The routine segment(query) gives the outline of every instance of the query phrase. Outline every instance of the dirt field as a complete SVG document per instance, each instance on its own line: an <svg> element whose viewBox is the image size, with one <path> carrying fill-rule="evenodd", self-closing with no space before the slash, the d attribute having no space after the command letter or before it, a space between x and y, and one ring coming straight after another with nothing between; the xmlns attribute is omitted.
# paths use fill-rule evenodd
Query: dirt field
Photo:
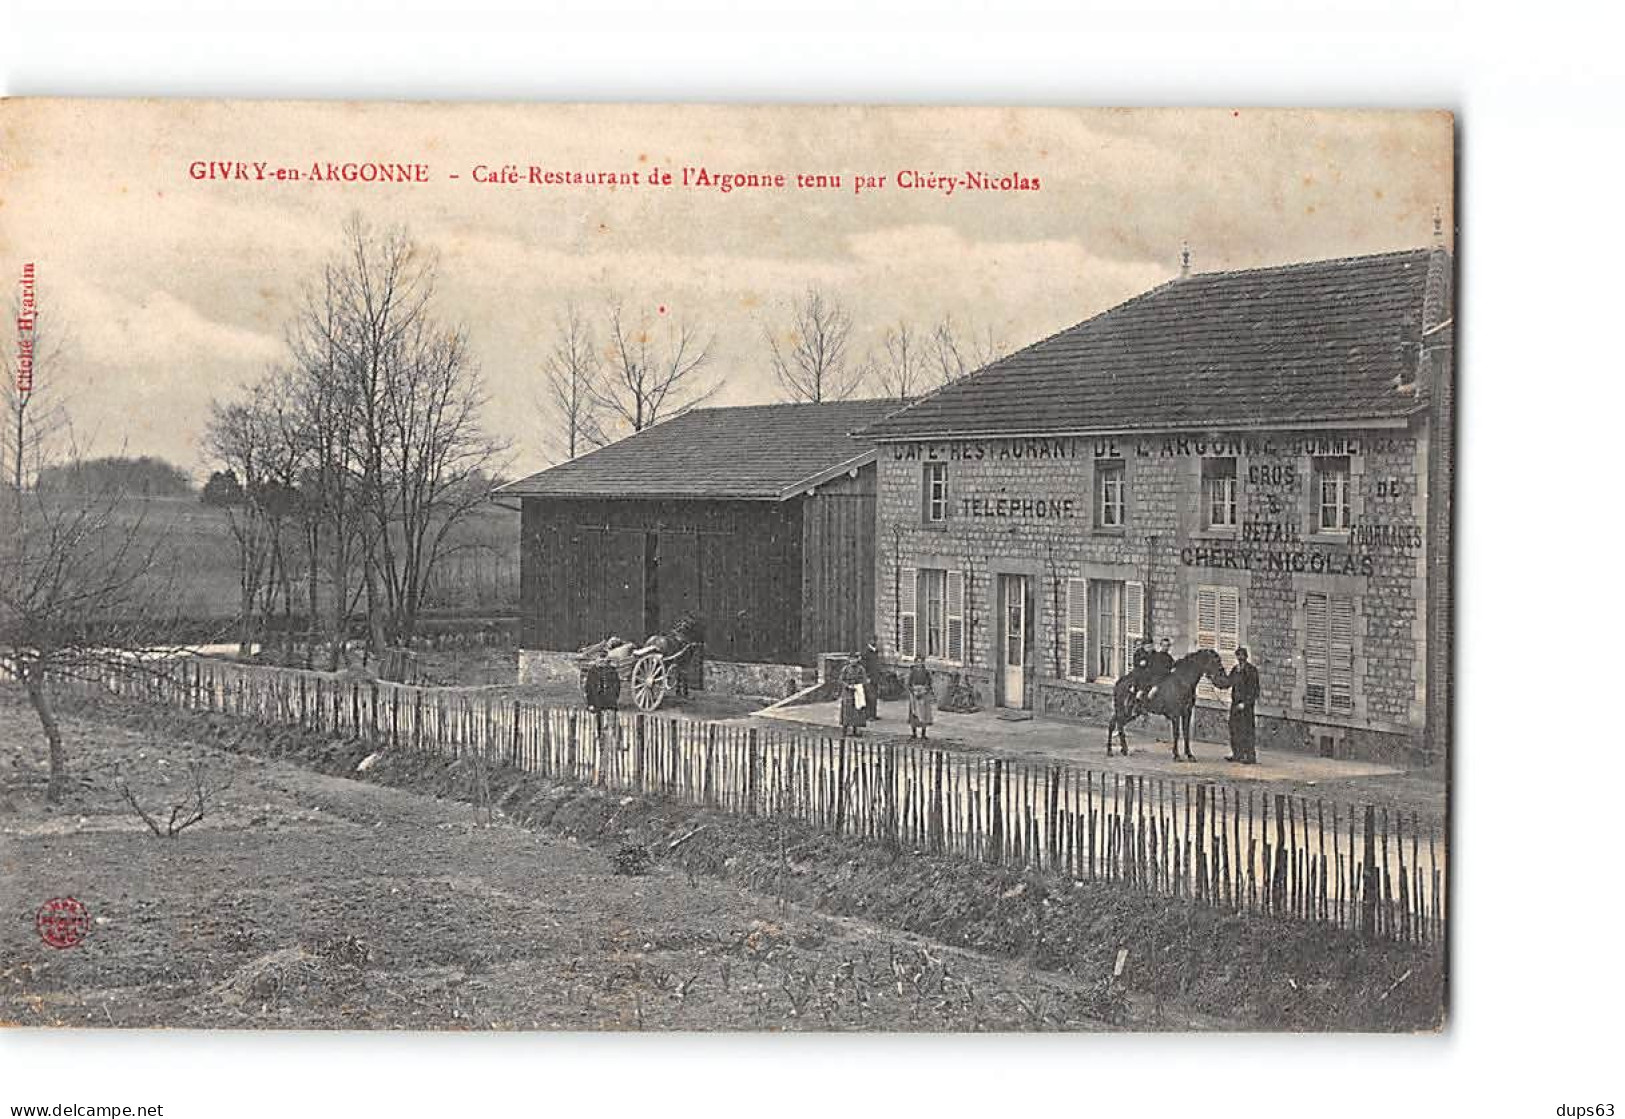
<svg viewBox="0 0 1625 1119"><path fill-rule="evenodd" d="M605 852L503 821L485 827L469 805L321 774L263 755L236 730L224 749L183 740L163 720L84 713L64 720L78 780L66 806L48 813L40 803L38 730L17 692L0 687L0 899L0 1020L17 1025L495 1029L1093 1029L1121 1011L1142 1029L1152 1024L1146 1000L1127 1003L1104 980L1048 972L845 917L829 917L659 860L646 876L619 876ZM121 761L136 797L162 824L191 787L188 763L201 762L211 783L230 780L201 822L172 840L153 837L117 792L114 768ZM33 916L39 903L62 894L79 898L95 916L91 936L76 948L51 949L37 935ZM1178 1015L1164 1005L1155 1019L1164 1028L1225 1025L1223 1017Z"/></svg>

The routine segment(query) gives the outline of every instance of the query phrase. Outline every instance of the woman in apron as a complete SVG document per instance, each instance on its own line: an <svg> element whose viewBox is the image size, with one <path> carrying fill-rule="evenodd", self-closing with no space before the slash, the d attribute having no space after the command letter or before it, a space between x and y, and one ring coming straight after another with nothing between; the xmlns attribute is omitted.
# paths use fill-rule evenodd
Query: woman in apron
<svg viewBox="0 0 1625 1119"><path fill-rule="evenodd" d="M858 653L851 653L839 676L839 682L841 686L840 717L843 738L849 733L859 735L866 721L866 692L868 687L872 686Z"/></svg>
<svg viewBox="0 0 1625 1119"><path fill-rule="evenodd" d="M907 677L908 699L908 714L912 737L927 738L927 728L934 722L934 686L931 674L926 667L923 655L918 655Z"/></svg>

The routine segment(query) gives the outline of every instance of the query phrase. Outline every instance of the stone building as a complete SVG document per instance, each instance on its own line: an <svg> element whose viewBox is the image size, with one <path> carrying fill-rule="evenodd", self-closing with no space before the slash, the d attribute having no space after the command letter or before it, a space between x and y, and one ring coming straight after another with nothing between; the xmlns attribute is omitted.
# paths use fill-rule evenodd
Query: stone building
<svg viewBox="0 0 1625 1119"><path fill-rule="evenodd" d="M1003 359L867 428L878 444L876 627L900 661L923 651L944 685L956 672L979 691L984 704L1105 724L1115 681L1140 634L1171 637L1176 654L1213 646L1233 665L1235 647L1245 644L1261 672L1259 746L1428 764L1443 756L1449 660L1449 494L1453 467L1451 260L1442 247L1251 270L1185 275ZM1223 741L1224 694L1203 684L1197 736Z"/></svg>

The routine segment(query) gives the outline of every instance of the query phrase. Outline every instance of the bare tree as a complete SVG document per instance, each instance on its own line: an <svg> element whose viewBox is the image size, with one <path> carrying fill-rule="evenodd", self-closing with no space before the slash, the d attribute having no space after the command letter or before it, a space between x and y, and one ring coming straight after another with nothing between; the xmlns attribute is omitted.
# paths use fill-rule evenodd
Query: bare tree
<svg viewBox="0 0 1625 1119"><path fill-rule="evenodd" d="M809 288L791 304L788 324L779 329L764 326L763 335L769 347L772 367L783 391L789 399L816 403L850 397L861 385L868 371L865 363L848 360L853 320L839 301L814 288Z"/></svg>
<svg viewBox="0 0 1625 1119"><path fill-rule="evenodd" d="M329 668L338 668L356 598L364 598L372 651L411 641L436 562L445 554L455 527L484 505L501 444L485 435L479 418L485 399L465 331L432 317L437 262L401 228L377 231L356 216L345 224L343 249L311 287L288 334L295 368L261 396L287 402L276 407L243 405L260 417L255 430L280 452L277 463L303 530L310 611L317 616L317 569L327 566ZM279 554L280 535L272 536L272 556Z"/></svg>
<svg viewBox="0 0 1625 1119"><path fill-rule="evenodd" d="M490 472L506 447L484 431L479 416L486 402L481 379L470 358L466 332L419 321L407 334L385 386L385 434L379 493L369 505L378 517L379 551L388 607L387 632L391 644L410 644L436 562L446 553L453 530L487 503L494 484Z"/></svg>
<svg viewBox="0 0 1625 1119"><path fill-rule="evenodd" d="M288 329L288 343L295 360L287 395L304 443L300 477L307 581L307 606L311 622L310 648L313 655L318 628L326 629L326 667L331 671L340 667L352 610L353 569L360 550L362 520L357 486L352 470L357 444L353 394L343 375L345 347L337 267L331 264L324 269L319 281L306 289L301 309ZM328 588L325 622L320 628L315 620L322 615L318 585L325 576Z"/></svg>
<svg viewBox="0 0 1625 1119"><path fill-rule="evenodd" d="M716 392L721 383L707 379L715 338L692 323L672 321L660 328L643 316L634 321L617 299L610 304L608 356L602 376L589 393L602 412L602 423L623 426L632 432L641 431L672 412L701 404Z"/></svg>
<svg viewBox="0 0 1625 1119"><path fill-rule="evenodd" d="M388 561L389 486L384 476L387 444L393 436L391 416L392 377L416 363L409 347L426 337L423 328L437 278L434 255L421 252L401 226L379 233L356 214L345 223L343 253L331 270L338 295L341 384L349 399L358 438L359 494L367 523L361 535L362 570L371 649L376 655L392 643L387 629L388 609L383 567Z"/></svg>
<svg viewBox="0 0 1625 1119"><path fill-rule="evenodd" d="M205 501L224 510L231 533L238 546L240 653L248 656L256 639L266 638L280 592L285 636L291 638L291 578L286 537L302 509L297 489L303 445L291 417L286 376L275 371L251 390L246 400L229 403L214 402L204 444L225 469L222 486L212 478L204 493Z"/></svg>
<svg viewBox="0 0 1625 1119"><path fill-rule="evenodd" d="M105 486L100 491L46 490L28 484L55 464L77 460L55 363L64 350L61 345L44 345L36 312L24 339L32 346L32 378L22 377L10 345L6 347L8 467L14 493L6 532L0 535L0 669L22 682L46 738L49 772L47 802L59 803L66 785L67 755L51 692L54 679L78 671L92 672L109 658L121 658L150 638L149 626L158 621L156 605L171 598L157 574L162 535L144 531L141 512L131 513L118 490Z"/></svg>
<svg viewBox="0 0 1625 1119"><path fill-rule="evenodd" d="M67 756L52 696L52 683L64 677L95 674L110 661L125 667L140 662L140 651L160 636L173 598L173 563L162 563L166 534L145 529L143 515L130 513L125 493L110 488L98 493L44 493L35 488L17 501L13 529L0 544L0 657L6 671L21 680L46 738L49 768L48 803L59 803L66 784Z"/></svg>
<svg viewBox="0 0 1625 1119"><path fill-rule="evenodd" d="M607 440L599 420L601 408L597 395L603 364L592 329L578 305L571 301L555 321L553 345L544 360L542 394L538 402L548 429L548 441L555 445L561 441L565 459L574 459L587 448L602 446Z"/></svg>
<svg viewBox="0 0 1625 1119"><path fill-rule="evenodd" d="M186 829L202 821L205 817L210 801L229 788L235 779L236 773L229 774L224 780L211 783L207 778L207 769L202 761L191 761L187 767L191 783L190 792L184 800L172 804L166 823L162 824L142 806L126 778L121 765L115 772L115 782L123 797L155 837L173 839Z"/></svg>
<svg viewBox="0 0 1625 1119"><path fill-rule="evenodd" d="M930 360L939 384L949 384L971 374L1005 354L1004 343L989 324L979 330L973 327L962 327L954 322L951 315L945 315L933 330L930 341Z"/></svg>
<svg viewBox="0 0 1625 1119"><path fill-rule="evenodd" d="M899 320L895 325L887 328L883 340L885 357L877 366L876 376L880 387L886 396L904 400L915 398L937 387L939 383L934 377L928 343L907 320Z"/></svg>
<svg viewBox="0 0 1625 1119"><path fill-rule="evenodd" d="M27 316L28 328L18 327L16 344L0 348L0 367L4 372L5 423L0 438L8 481L15 497L19 502L28 484L48 459L62 451L70 435L66 396L54 371L65 358L66 340L58 335L37 303ZM8 323L19 324L25 320L20 296L13 296ZM22 352L26 346L31 367L26 378L22 366Z"/></svg>

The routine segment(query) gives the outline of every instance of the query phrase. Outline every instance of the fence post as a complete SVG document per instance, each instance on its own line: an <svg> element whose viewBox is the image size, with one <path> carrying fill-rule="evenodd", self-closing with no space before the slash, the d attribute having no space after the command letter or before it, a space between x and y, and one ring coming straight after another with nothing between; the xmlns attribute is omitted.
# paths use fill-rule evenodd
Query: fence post
<svg viewBox="0 0 1625 1119"><path fill-rule="evenodd" d="M1279 913L1285 904L1287 887L1287 860L1289 855L1286 842L1285 817L1286 811L1284 794L1277 794L1275 798L1275 810L1276 838L1271 871L1270 904L1271 912Z"/></svg>
<svg viewBox="0 0 1625 1119"><path fill-rule="evenodd" d="M844 734L838 744L836 766L837 772L835 776L836 786L835 831L838 836L844 834L847 809L847 742Z"/></svg>
<svg viewBox="0 0 1625 1119"><path fill-rule="evenodd" d="M1361 931L1366 940L1374 940L1376 936L1378 909L1381 887L1377 866L1375 850L1375 806L1367 805L1364 814L1363 873L1361 905Z"/></svg>
<svg viewBox="0 0 1625 1119"><path fill-rule="evenodd" d="M898 785L898 748L896 743L887 743L882 763L883 801L885 808L885 837L888 848L894 851L900 847L900 811Z"/></svg>
<svg viewBox="0 0 1625 1119"><path fill-rule="evenodd" d="M1207 800L1209 795L1209 785L1199 784L1195 788L1196 821L1194 833L1194 851L1196 899L1207 901L1209 890L1209 881L1206 838L1207 822Z"/></svg>
<svg viewBox="0 0 1625 1119"><path fill-rule="evenodd" d="M758 729L752 726L747 732L746 789L747 815L756 815L758 810L759 761L758 756Z"/></svg>
<svg viewBox="0 0 1625 1119"><path fill-rule="evenodd" d="M990 841L992 861L1003 862L1004 840L1004 816L1002 800L1004 761L996 758L993 762L993 770L991 790L990 825Z"/></svg>
<svg viewBox="0 0 1625 1119"><path fill-rule="evenodd" d="M632 763L634 788L641 794L647 792L646 779L645 721L643 713L639 712L635 717L635 730Z"/></svg>

